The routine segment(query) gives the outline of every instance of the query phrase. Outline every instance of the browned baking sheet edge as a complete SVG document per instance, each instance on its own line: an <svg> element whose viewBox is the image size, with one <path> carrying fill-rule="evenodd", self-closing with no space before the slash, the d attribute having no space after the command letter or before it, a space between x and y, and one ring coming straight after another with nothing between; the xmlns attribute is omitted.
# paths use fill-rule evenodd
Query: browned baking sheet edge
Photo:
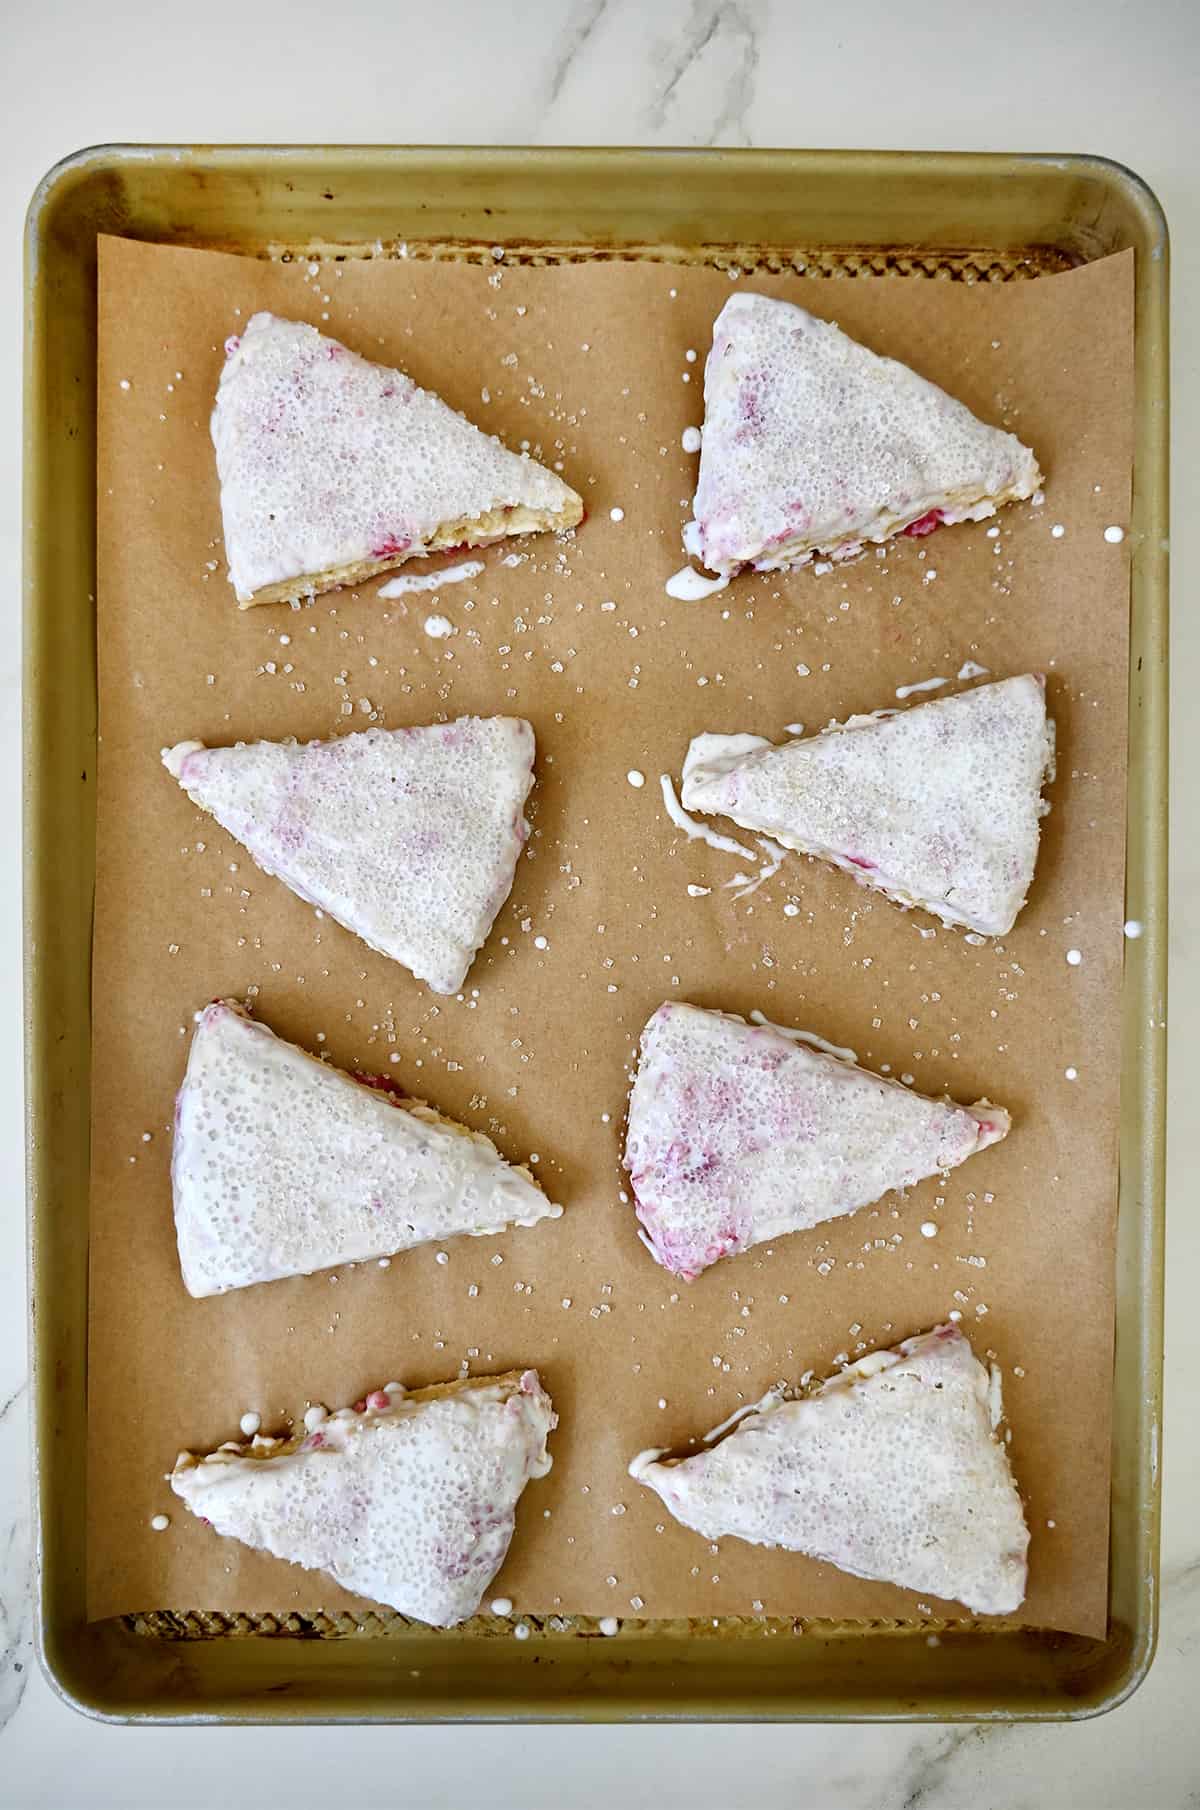
<svg viewBox="0 0 1200 1810"><path fill-rule="evenodd" d="M30 1234L40 1652L53 1682L80 1709L122 1720L554 1719L1079 1716L1112 1706L1138 1684L1152 1657L1156 1621L1165 981L1166 717L1166 230L1155 200L1134 176L1100 159L903 154L119 148L81 153L47 176L31 206L27 239L26 450L26 991ZM546 255L646 256L682 244L732 262L756 233L760 257L802 258L823 275L921 274L973 281L1057 267L1132 245L1137 253L1138 448L1134 488L1127 913L1146 927L1126 967L1109 1639L954 1631L930 1648L923 1631L792 1623L750 1628L727 1622L705 1639L675 1623L626 1628L620 1645L551 1627L514 1659L512 1644L360 1621L353 1630L254 1626L255 1639L151 1640L119 1624L82 1622L82 1546L89 970L94 813L88 781L95 748L94 503L95 236L100 231L269 254L264 222L277 243L392 249L398 224L452 256L494 241ZM418 1670L421 1680L398 1702L394 1682ZM346 1631L351 1639L294 1639L294 1635Z"/></svg>

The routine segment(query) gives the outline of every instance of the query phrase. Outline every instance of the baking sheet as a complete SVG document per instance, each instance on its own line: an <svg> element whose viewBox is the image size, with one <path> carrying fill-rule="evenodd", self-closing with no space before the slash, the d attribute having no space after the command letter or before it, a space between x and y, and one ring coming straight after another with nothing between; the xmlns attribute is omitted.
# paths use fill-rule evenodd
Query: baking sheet
<svg viewBox="0 0 1200 1810"><path fill-rule="evenodd" d="M1103 528L1128 521L1132 428L1132 258L1128 253L1064 276L1004 286L754 277L918 367L1034 444L1048 476L1045 505L885 551L837 575L747 578L700 606L665 597L694 475L679 434L701 416L702 357L730 279L713 271L623 264L533 269L419 263L276 264L109 240L101 243L99 510L101 711L91 1266L89 1610L340 1608L357 1602L324 1581L216 1539L175 1503L162 1479L177 1450L237 1436L238 1415L253 1407L269 1429L313 1399L338 1404L393 1375L411 1384L536 1362L562 1414L551 1478L529 1489L499 1589L532 1613L922 1615L913 1595L726 1540L715 1555L624 1476L626 1459L645 1444L680 1444L768 1386L961 1313L978 1350L1004 1365L1015 1464L1034 1534L1025 1622L1094 1634L1104 1631L1122 901L1127 553ZM494 549L478 582L387 604L364 591L238 615L226 584L207 422L225 336L260 305L315 322L367 354L400 363L479 421L562 466L590 509L573 542L527 541L515 567ZM272 1027L347 1067L381 1069L537 1165L567 1213L557 1224L395 1260L196 1303L179 1282L169 1208L169 1121L193 1010L211 995L249 991ZM723 888L740 864L677 835L663 815L657 784L699 729L781 732L890 702L894 688L971 661L996 674L1044 668L1060 733L1059 773L1031 902L1003 946L978 947L798 859L746 900ZM802 1023L932 1092L999 1099L1017 1120L1008 1142L907 1198L719 1266L689 1288L657 1269L637 1241L618 1166L627 1071L641 1023L665 996ZM532 848L460 1001L441 1000L290 896L190 805L157 764L164 742L340 731L494 709L527 714L540 743ZM433 608L459 629L447 643L422 632Z"/></svg>

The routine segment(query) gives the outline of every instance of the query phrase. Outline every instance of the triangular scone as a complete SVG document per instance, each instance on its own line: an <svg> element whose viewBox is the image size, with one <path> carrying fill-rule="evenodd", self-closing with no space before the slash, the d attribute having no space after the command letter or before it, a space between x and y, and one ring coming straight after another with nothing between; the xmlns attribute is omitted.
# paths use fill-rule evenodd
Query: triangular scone
<svg viewBox="0 0 1200 1810"><path fill-rule="evenodd" d="M775 746L752 737L701 736L692 741L684 767L681 795L685 808L728 816L747 830L765 833L792 850L831 862L900 904L920 907L945 922L991 936L1009 932L1025 901L1037 858L1040 819L1049 808L1040 795L1054 771L1054 723L1047 715L1043 677L1024 675L895 711L855 717L816 736Z"/></svg>
<svg viewBox="0 0 1200 1810"><path fill-rule="evenodd" d="M512 535L569 528L583 519L582 499L554 473L508 449L398 370L369 362L313 327L259 312L228 343L212 421L229 576L241 607L314 595L335 586L365 581L413 557L460 545L481 546Z"/></svg>
<svg viewBox="0 0 1200 1810"><path fill-rule="evenodd" d="M310 1570L322 1571L352 1592L434 1626L450 1627L472 1616L505 1558L513 1533L516 1506L528 1481L545 1475L551 1464L545 1442L558 1421L535 1370L488 1378L464 1379L407 1394L398 1383L374 1392L354 1409L340 1409L307 1432L282 1440L258 1437L248 1444L231 1443L200 1459L181 1452L169 1481L177 1495L218 1533Z"/></svg>
<svg viewBox="0 0 1200 1810"><path fill-rule="evenodd" d="M625 1158L646 1243L661 1265L688 1281L721 1258L850 1213L932 1175L949 1170L1008 1134L1009 1113L982 1100L971 1107L929 1097L802 1043L781 1028L679 1003L666 1003L655 1012L643 1029L637 1072L630 1097Z"/></svg>
<svg viewBox="0 0 1200 1810"><path fill-rule="evenodd" d="M322 1063L246 1016L237 1005L219 1000L200 1013L175 1111L172 1180L178 1246L184 1285L196 1297L392 1254L429 1241L492 1234L560 1215L524 1168L506 1163L490 1140L391 1090L386 1083L362 1080Z"/></svg>
<svg viewBox="0 0 1200 1810"><path fill-rule="evenodd" d="M439 994L457 992L511 888L517 860L529 832L522 810L533 780L534 734L527 721L497 716L398 730L370 729L324 743L260 742L213 749L193 740L163 751L163 762L191 798L243 844L259 866L377 950L404 965Z"/></svg>
<svg viewBox="0 0 1200 1810"><path fill-rule="evenodd" d="M656 1492L675 1518L710 1541L731 1535L751 1543L803 1553L859 1577L892 1583L924 1595L962 1603L977 1614L1012 1614L1025 1598L1029 1535L1004 1446L993 1434L1000 1411L999 1393L956 1325L944 1325L887 1351L877 1351L833 1378L808 1399L776 1402L747 1415L719 1445L674 1462L653 1451L643 1453L630 1464L630 1475Z"/></svg>
<svg viewBox="0 0 1200 1810"><path fill-rule="evenodd" d="M982 423L962 404L903 364L880 356L794 304L743 291L731 297L717 318L705 373L705 416L698 483L684 545L711 570L728 575L747 565L768 570L808 563L817 553L838 560L902 531L918 536L945 522L981 519L1005 503L1033 496L1041 480L1035 456L1012 435Z"/></svg>

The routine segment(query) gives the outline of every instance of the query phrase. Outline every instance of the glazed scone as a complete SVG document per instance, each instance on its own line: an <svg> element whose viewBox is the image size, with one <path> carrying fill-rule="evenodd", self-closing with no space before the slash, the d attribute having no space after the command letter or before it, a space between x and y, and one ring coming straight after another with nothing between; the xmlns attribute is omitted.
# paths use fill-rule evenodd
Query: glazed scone
<svg viewBox="0 0 1200 1810"><path fill-rule="evenodd" d="M758 737L703 735L692 740L684 766L681 797L685 808L728 816L743 828L768 835L791 850L830 862L904 906L917 906L946 923L993 937L1010 931L1028 895L1038 852L1041 819L1048 809L1040 791L1054 777L1055 723L1047 716L1044 678L1029 673L911 706L852 718L815 736L775 746Z"/></svg>
<svg viewBox="0 0 1200 1810"><path fill-rule="evenodd" d="M962 404L903 364L881 356L794 304L748 291L732 295L717 318L705 371L705 414L698 484L683 543L709 570L728 576L746 566L769 570L807 564L817 555L840 560L899 533L922 535L940 524L981 519L1007 503L1032 496L1042 480L1034 454L1012 435L982 423Z"/></svg>
<svg viewBox="0 0 1200 1810"><path fill-rule="evenodd" d="M1006 1452L994 1429L1000 1411L997 1372L994 1385L957 1326L949 1324L861 1359L804 1400L775 1400L743 1418L733 1432L709 1449L675 1461L652 1449L632 1460L629 1474L656 1493L675 1518L711 1542L730 1535L748 1542L805 1554L857 1577L888 1582L931 1597L960 1602L976 1614L1003 1615L1015 1612L1025 1597L1029 1534Z"/></svg>
<svg viewBox="0 0 1200 1810"><path fill-rule="evenodd" d="M571 528L583 518L582 499L554 473L508 449L400 371L370 362L313 327L260 311L228 342L212 420L229 576L240 606L308 597L339 585L362 582L420 555L458 546L482 546L513 535Z"/></svg>
<svg viewBox="0 0 1200 1810"><path fill-rule="evenodd" d="M958 1165L1008 1134L1008 1112L983 1100L968 1108L924 1095L795 1040L773 1024L753 1025L737 1016L670 1001L655 1012L642 1032L637 1071L630 1096L625 1158L645 1242L658 1263L689 1282L719 1259L842 1216Z"/></svg>
<svg viewBox="0 0 1200 1810"><path fill-rule="evenodd" d="M392 730L370 729L327 742L260 742L213 749L193 740L163 751L163 762L196 805L207 811L247 849L259 867L441 994L457 992L512 886L516 863L530 831L522 813L533 780L534 734L521 718L467 718L444 724Z"/></svg>
<svg viewBox="0 0 1200 1810"><path fill-rule="evenodd" d="M535 1370L488 1378L464 1379L408 1394L395 1382L287 1440L257 1436L248 1444L230 1443L200 1459L182 1452L169 1479L176 1494L218 1533L307 1569L323 1572L352 1592L433 1626L450 1627L473 1615L505 1558L514 1530L516 1506L528 1481L544 1476L552 1464L545 1442L558 1421Z"/></svg>
<svg viewBox="0 0 1200 1810"><path fill-rule="evenodd" d="M420 1101L403 1097L386 1082L355 1077L321 1062L251 1019L233 1002L216 1001L199 1015L175 1109L171 1190L184 1286L194 1298L390 1255L430 1241L492 1234L560 1215L525 1168L507 1164L489 1139L441 1116Z"/></svg>

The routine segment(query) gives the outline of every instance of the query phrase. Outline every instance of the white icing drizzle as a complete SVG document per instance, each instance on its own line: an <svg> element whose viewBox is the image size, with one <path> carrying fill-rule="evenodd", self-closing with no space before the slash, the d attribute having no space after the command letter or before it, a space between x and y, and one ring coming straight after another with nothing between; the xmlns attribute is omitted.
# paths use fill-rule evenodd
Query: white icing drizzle
<svg viewBox="0 0 1200 1810"><path fill-rule="evenodd" d="M945 685L949 682L946 678L935 676L924 680L897 687L894 694L899 699L905 699L914 694L935 690Z"/></svg>
<svg viewBox="0 0 1200 1810"><path fill-rule="evenodd" d="M893 1366L900 1359L897 1350L884 1349L870 1352L848 1365L840 1372L822 1382L816 1392L822 1395L868 1378Z"/></svg>
<svg viewBox="0 0 1200 1810"><path fill-rule="evenodd" d="M743 845L710 829L687 814L679 803L670 775L665 773L659 776L665 809L672 822L692 840L701 840L718 851L753 860L753 853Z"/></svg>
<svg viewBox="0 0 1200 1810"><path fill-rule="evenodd" d="M397 576L380 587L376 595L381 599L390 599L414 593L436 592L444 586L473 579L485 571L484 562L477 560L467 560L458 564L429 574Z"/></svg>
<svg viewBox="0 0 1200 1810"><path fill-rule="evenodd" d="M702 434L700 427L690 426L684 429L681 438L682 449L687 453L695 453L701 450Z"/></svg>
<svg viewBox="0 0 1200 1810"><path fill-rule="evenodd" d="M431 615L425 619L424 628L426 635L434 639L448 638L456 632L454 626L449 619L442 615Z"/></svg>
<svg viewBox="0 0 1200 1810"><path fill-rule="evenodd" d="M969 659L962 666L957 675L958 680L963 681L989 675L990 669Z"/></svg>
<svg viewBox="0 0 1200 1810"><path fill-rule="evenodd" d="M383 568L468 539L478 544L520 532L573 525L582 518L582 501L555 474L503 447L436 396L394 369L374 364L304 324L257 312L229 341L211 424L220 484L225 547L231 579L240 603L269 601L271 591L290 600L375 575Z"/></svg>
<svg viewBox="0 0 1200 1810"><path fill-rule="evenodd" d="M858 1059L855 1050L834 1044L819 1035L799 1028L780 1025L766 1018L757 1007L749 1013L750 1021L763 1028L769 1028L791 1040L805 1044L837 1060L856 1064Z"/></svg>
<svg viewBox="0 0 1200 1810"><path fill-rule="evenodd" d="M988 1404L991 1429L995 1432L1003 1417L1002 1374L998 1365L991 1362L989 1369Z"/></svg>
<svg viewBox="0 0 1200 1810"><path fill-rule="evenodd" d="M162 764L174 778L179 779L185 760L193 754L205 751L205 744L197 740L187 740L168 748L164 747L161 751Z"/></svg>
<svg viewBox="0 0 1200 1810"><path fill-rule="evenodd" d="M414 1099L398 1104L284 1041L228 1004L215 1001L201 1016L177 1102L173 1165L176 1231L184 1285L196 1297L379 1257L460 1234L487 1235L523 1219L547 1217L549 1204L526 1170L506 1165L488 1138L456 1125ZM249 1095L258 1109L248 1117L244 1103Z"/></svg>
<svg viewBox="0 0 1200 1810"><path fill-rule="evenodd" d="M693 509L699 528L701 564L718 571L788 569L821 554L814 571L833 571L836 560L856 554L864 541L881 542L936 510L938 520L993 514L997 503L1028 495L1039 477L1034 456L1011 436L985 425L954 400L894 360L882 360L829 323L817 320L792 304L743 291L730 299L713 326L713 348L706 367L703 450ZM770 408L746 410L748 393L770 396ZM803 497L802 520L795 519L789 504ZM902 436L882 425L904 422Z"/></svg>
<svg viewBox="0 0 1200 1810"><path fill-rule="evenodd" d="M673 598L685 601L699 601L724 590L730 583L730 576L707 577L688 564L671 576L665 583L666 593Z"/></svg>
<svg viewBox="0 0 1200 1810"><path fill-rule="evenodd" d="M630 1462L628 1466L628 1475L635 1480L641 1480L642 1475L647 1468L665 1455L669 1448L647 1448L638 1453Z"/></svg>
<svg viewBox="0 0 1200 1810"><path fill-rule="evenodd" d="M329 1572L348 1589L434 1625L450 1627L476 1612L509 1547L518 1502L528 1480L546 1475L550 1462L545 1440L558 1421L535 1372L526 1369L518 1383L508 1378L480 1379L412 1402L399 1387L368 1392L360 1408L337 1411L313 1434L285 1442L256 1439L251 1447L229 1444L199 1459L183 1453L169 1479L176 1494L217 1532L311 1570Z"/></svg>
<svg viewBox="0 0 1200 1810"><path fill-rule="evenodd" d="M707 778L727 772L738 765L746 757L759 751L770 749L772 744L765 738L748 733L727 734L701 733L692 739L685 757L681 777L684 791L693 778Z"/></svg>
<svg viewBox="0 0 1200 1810"><path fill-rule="evenodd" d="M703 1443L709 1444L716 1440L749 1415L763 1412L780 1405L785 1393L783 1385L776 1385L765 1393L758 1401L745 1404L734 1411L716 1426L701 1436Z"/></svg>
<svg viewBox="0 0 1200 1810"><path fill-rule="evenodd" d="M760 866L756 878L741 874L735 875L733 879L724 883L726 889L740 886L741 890L735 894L735 899L739 901L757 891L760 886L775 875L789 852L766 837L757 837L759 845L768 856L768 862Z"/></svg>

